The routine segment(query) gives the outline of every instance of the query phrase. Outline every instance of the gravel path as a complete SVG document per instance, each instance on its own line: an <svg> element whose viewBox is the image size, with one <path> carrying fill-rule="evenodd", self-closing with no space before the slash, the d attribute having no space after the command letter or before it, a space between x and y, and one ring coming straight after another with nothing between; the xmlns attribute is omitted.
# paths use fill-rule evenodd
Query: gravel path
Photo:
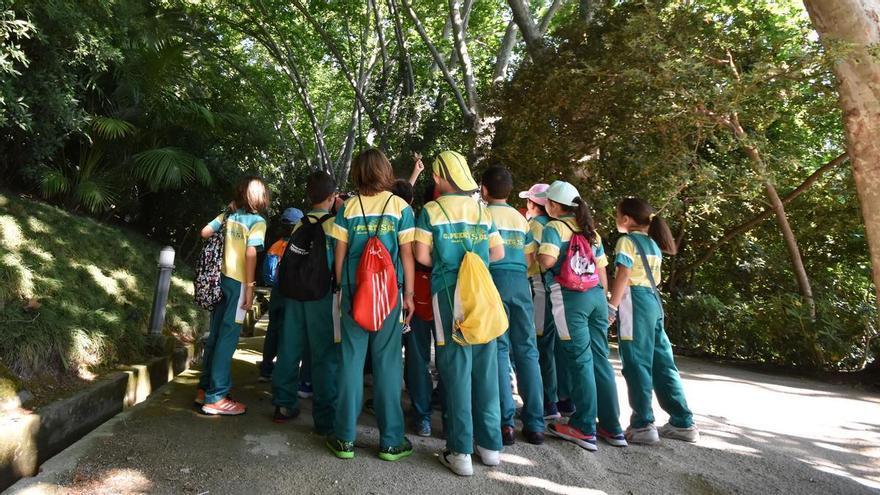
<svg viewBox="0 0 880 495"><path fill-rule="evenodd" d="M254 363L260 359L261 338L244 340L234 360L235 397L249 404L248 415L234 418L205 417L191 407L198 371L187 372L145 402L116 417L44 465L40 476L18 482L6 494L132 494L147 493L196 495L285 493L406 494L480 493L633 494L845 494L880 493L880 394L802 379L762 374L686 358L678 358L690 404L704 436L698 445L665 440L658 446L616 449L603 444L595 455L551 437L544 446L527 445L521 438L515 446L506 448L500 468L476 467L476 475L470 478L457 478L439 464L434 453L444 445L441 439L409 436L416 448L413 457L393 464L376 458L378 438L373 417L361 416L355 460L337 460L323 446L323 440L311 432L310 401L304 401L302 417L283 427L271 422L270 385L258 383ZM625 386L615 360L624 415L628 415ZM659 425L668 417L657 408ZM435 430L439 432L439 412L434 415Z"/></svg>

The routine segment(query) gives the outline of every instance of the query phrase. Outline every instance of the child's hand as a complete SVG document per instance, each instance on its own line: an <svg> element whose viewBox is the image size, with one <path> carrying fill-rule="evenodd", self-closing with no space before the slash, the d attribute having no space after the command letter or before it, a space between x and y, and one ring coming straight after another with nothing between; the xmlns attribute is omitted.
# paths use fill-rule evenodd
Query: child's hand
<svg viewBox="0 0 880 495"><path fill-rule="evenodd" d="M608 304L608 313L609 327L614 324L617 319L618 313L618 308L617 308L610 304Z"/></svg>
<svg viewBox="0 0 880 495"><path fill-rule="evenodd" d="M414 153L413 157L414 161L413 172L419 174L425 169L424 165L422 161L422 155L419 153Z"/></svg>
<svg viewBox="0 0 880 495"><path fill-rule="evenodd" d="M241 305L241 309L245 311L249 311L252 307L254 295L254 286L247 286L245 289L245 294Z"/></svg>
<svg viewBox="0 0 880 495"><path fill-rule="evenodd" d="M410 322L414 314L415 307L414 302L413 295L409 294L404 296L403 304L403 308L405 313L405 324L409 325Z"/></svg>

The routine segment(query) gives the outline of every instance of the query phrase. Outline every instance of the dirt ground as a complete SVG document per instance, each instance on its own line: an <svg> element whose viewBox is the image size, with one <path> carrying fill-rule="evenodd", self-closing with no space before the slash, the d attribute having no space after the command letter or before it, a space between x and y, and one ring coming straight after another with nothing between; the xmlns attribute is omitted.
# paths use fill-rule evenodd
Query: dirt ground
<svg viewBox="0 0 880 495"><path fill-rule="evenodd" d="M270 421L272 411L269 385L257 382L260 338L245 339L236 354L234 367L235 397L250 405L247 416L223 418L201 416L190 406L199 372L188 371L143 403L114 418L44 465L40 476L18 482L6 494L136 494L147 493L196 495L286 493L418 493L689 494L855 494L880 493L880 394L797 378L756 373L689 358L678 358L688 398L703 434L701 442L695 445L665 440L659 446L618 449L601 444L599 453L590 453L561 440L548 438L544 446L530 446L521 437L515 446L505 448L501 467L485 468L475 459L476 476L457 478L438 463L435 453L442 447L439 412L434 415L435 436L427 439L408 434L416 449L413 457L391 464L377 459L378 434L373 417L361 415L355 460L339 460L331 455L311 429L310 400L302 401L303 415L288 425L279 426ZM627 424L626 390L615 355L623 423ZM655 403L658 425L668 418Z"/></svg>

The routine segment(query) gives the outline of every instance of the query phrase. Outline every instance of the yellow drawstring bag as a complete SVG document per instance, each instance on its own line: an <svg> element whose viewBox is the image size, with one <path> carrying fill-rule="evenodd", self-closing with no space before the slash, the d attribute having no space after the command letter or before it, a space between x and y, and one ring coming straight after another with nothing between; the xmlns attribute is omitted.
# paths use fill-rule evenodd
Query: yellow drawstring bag
<svg viewBox="0 0 880 495"><path fill-rule="evenodd" d="M460 345L485 344L502 335L508 330L509 322L501 298L486 264L480 256L473 252L473 242L469 236L466 239L466 252L459 267L456 287L453 300L447 287L446 292L450 305L453 309L453 340ZM437 203L449 222L453 223L438 199ZM479 213L478 226L482 218L482 207L478 202Z"/></svg>

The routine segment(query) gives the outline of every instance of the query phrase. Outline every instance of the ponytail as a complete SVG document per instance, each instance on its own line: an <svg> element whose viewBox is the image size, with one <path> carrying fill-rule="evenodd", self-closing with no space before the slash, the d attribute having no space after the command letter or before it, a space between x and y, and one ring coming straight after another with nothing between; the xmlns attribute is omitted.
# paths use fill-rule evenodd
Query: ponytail
<svg viewBox="0 0 880 495"><path fill-rule="evenodd" d="M618 205L618 212L633 219L636 224L643 227L648 225L648 234L658 245L663 253L673 255L677 253L677 246L671 231L667 224L655 211L647 202L641 199L632 197L623 199Z"/></svg>
<svg viewBox="0 0 880 495"><path fill-rule="evenodd" d="M576 222L581 231L591 244L595 244L597 240L595 225L589 207L586 202L577 196L574 200L575 206L570 206L557 203L563 210L574 214Z"/></svg>

